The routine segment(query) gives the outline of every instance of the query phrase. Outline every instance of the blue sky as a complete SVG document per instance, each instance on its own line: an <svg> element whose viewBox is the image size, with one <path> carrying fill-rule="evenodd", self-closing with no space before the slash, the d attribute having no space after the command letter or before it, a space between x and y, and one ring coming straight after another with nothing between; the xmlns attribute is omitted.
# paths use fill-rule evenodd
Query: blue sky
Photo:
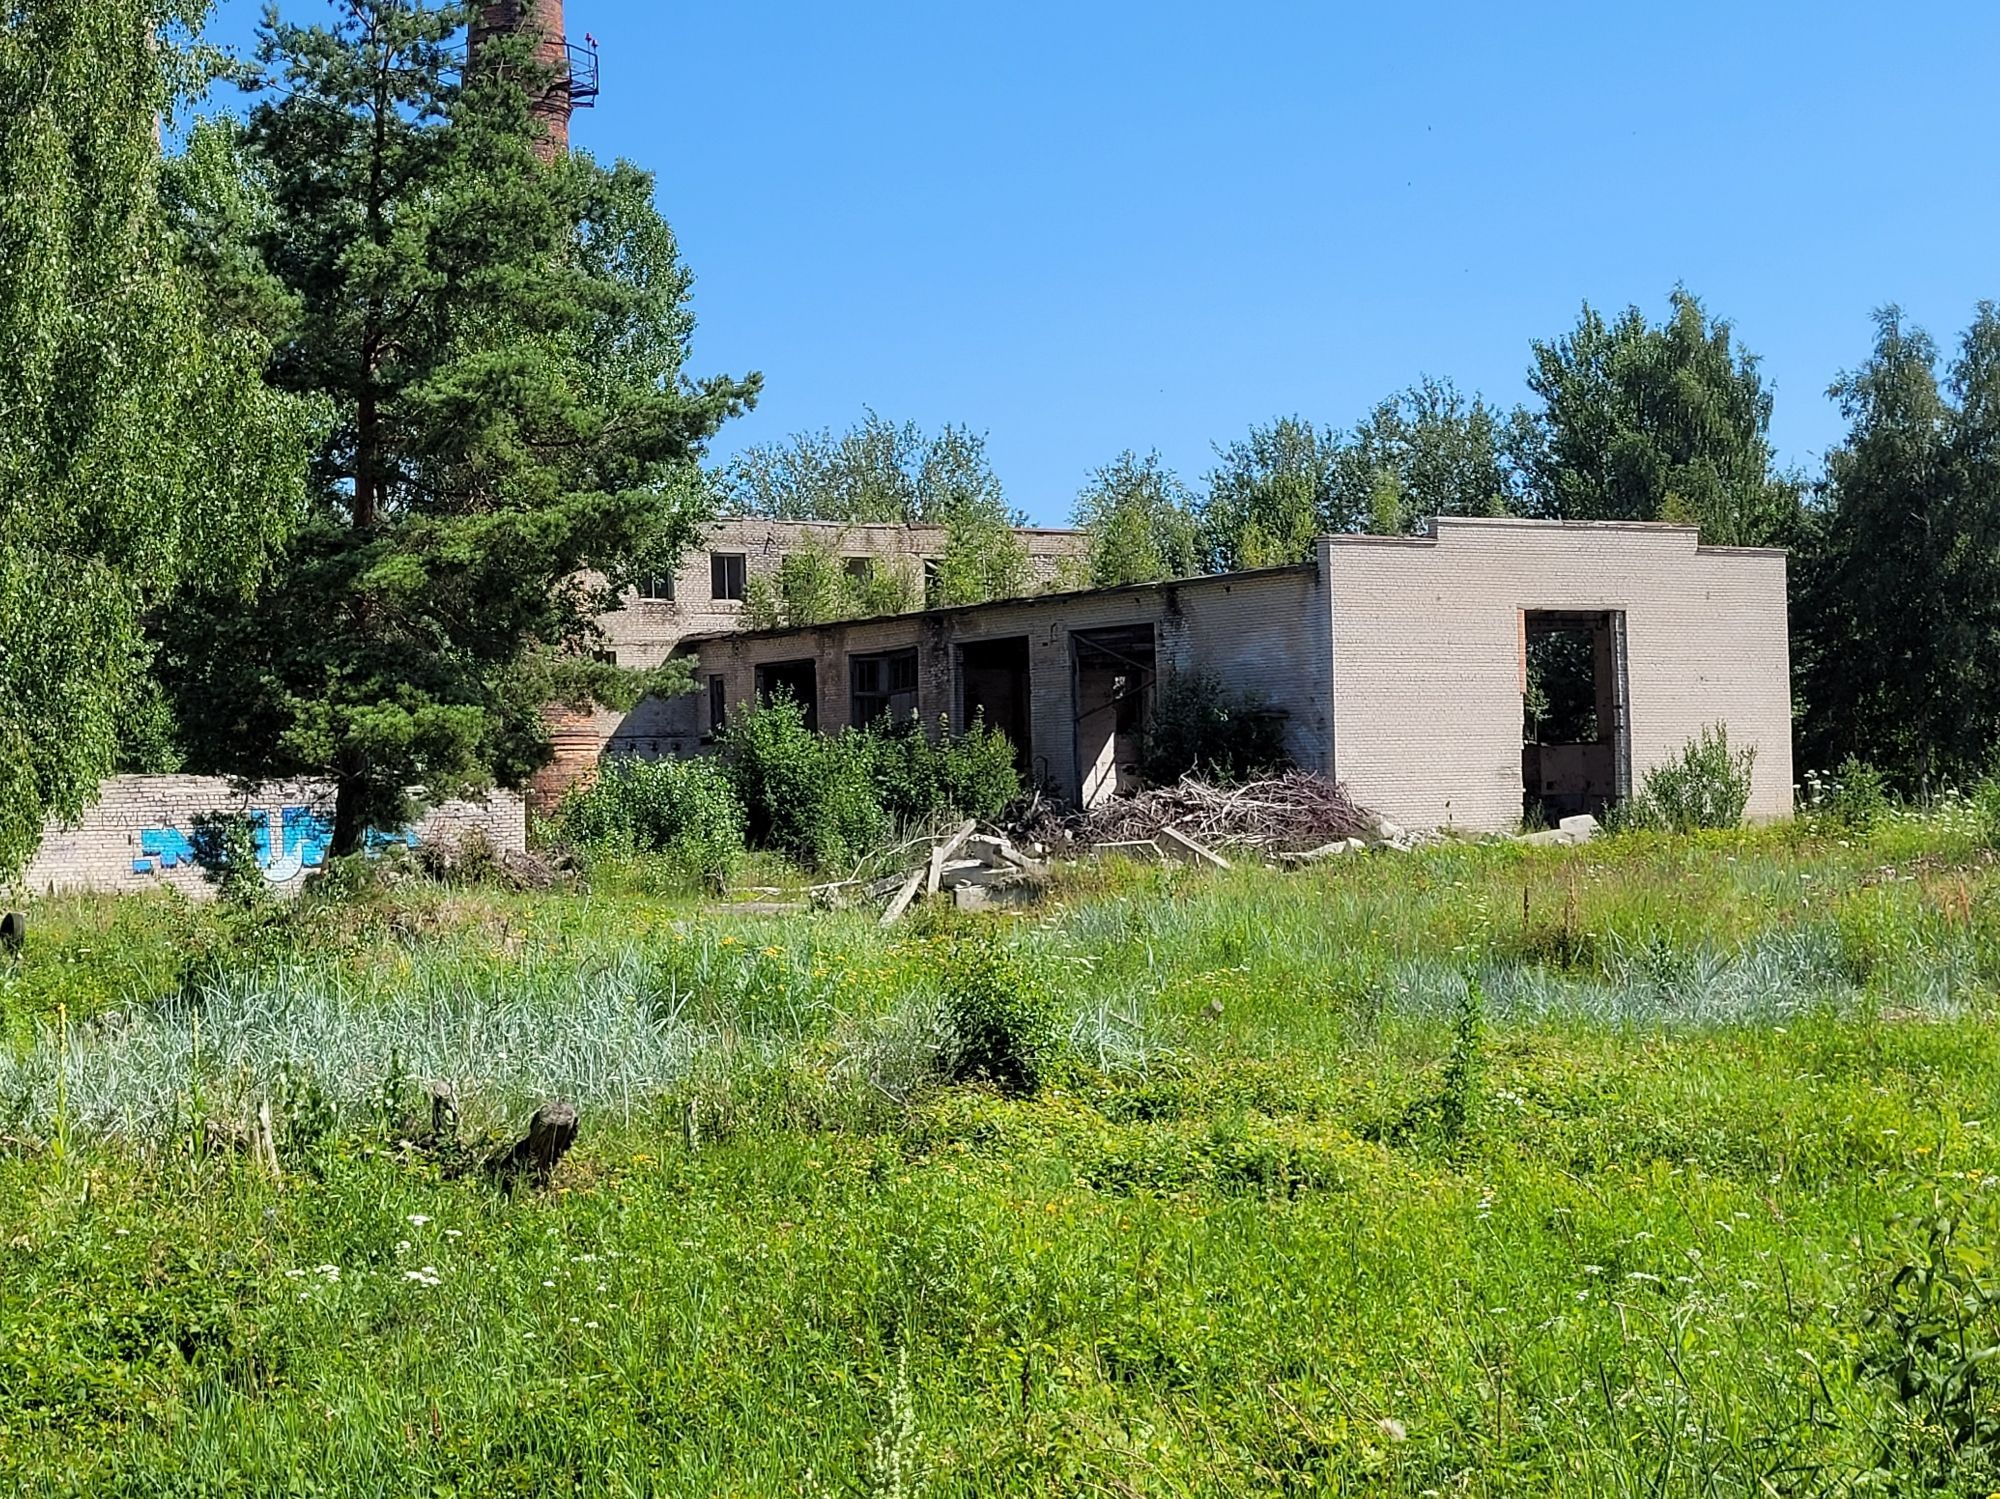
<svg viewBox="0 0 2000 1499"><path fill-rule="evenodd" d="M1061 522L1088 471L1126 448L1156 448L1191 481L1207 469L1212 447L1281 412L1348 426L1380 397L1430 373L1509 405L1523 398L1529 341L1569 328L1582 301L1659 313L1677 280L1734 323L1776 387L1775 437L1782 459L1814 470L1843 425L1824 388L1868 351L1871 309L1894 300L1948 345L1981 297L2000 296L2000 208L1990 100L2000 49L2000 6L1940 3L1386 4L862 4L568 0L568 31L600 41L604 95L573 127L577 146L649 167L696 279L696 369L765 372L763 403L724 435L719 451L879 413L983 429L1011 499L1038 521ZM259 5L223 0L211 37L247 44ZM283 0L292 19L323 17L321 0Z"/></svg>

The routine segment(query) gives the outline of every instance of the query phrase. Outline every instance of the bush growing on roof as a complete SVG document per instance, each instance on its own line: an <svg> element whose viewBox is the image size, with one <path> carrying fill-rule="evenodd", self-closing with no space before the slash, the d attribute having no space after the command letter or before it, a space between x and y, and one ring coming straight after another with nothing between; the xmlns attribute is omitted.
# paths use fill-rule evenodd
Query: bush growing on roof
<svg viewBox="0 0 2000 1499"><path fill-rule="evenodd" d="M1147 728L1142 773L1155 784L1171 784L1188 775L1229 783L1244 781L1285 769L1289 762L1285 752L1282 716L1250 693L1232 694L1214 673L1198 669L1173 673L1161 683Z"/></svg>

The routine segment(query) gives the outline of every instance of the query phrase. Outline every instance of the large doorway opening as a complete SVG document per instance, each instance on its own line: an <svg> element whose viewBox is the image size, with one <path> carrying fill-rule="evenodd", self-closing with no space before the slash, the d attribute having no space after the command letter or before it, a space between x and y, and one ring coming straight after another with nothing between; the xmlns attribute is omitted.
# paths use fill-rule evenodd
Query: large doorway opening
<svg viewBox="0 0 2000 1499"><path fill-rule="evenodd" d="M1155 647L1153 626L1145 625L1072 633L1077 787L1080 805L1090 809L1120 791L1135 789L1155 680Z"/></svg>
<svg viewBox="0 0 2000 1499"><path fill-rule="evenodd" d="M1552 825L1563 817L1586 813L1598 816L1631 794L1624 613L1620 612L1525 611L1523 618L1523 815L1526 822Z"/></svg>
<svg viewBox="0 0 2000 1499"><path fill-rule="evenodd" d="M779 696L787 696L801 706L806 727L815 730L819 727L817 711L817 683L816 662L810 659L758 664L755 673L756 694L760 702L767 702Z"/></svg>
<svg viewBox="0 0 2000 1499"><path fill-rule="evenodd" d="M1032 779L1032 765L1029 642L1025 636L962 644L958 652L961 727L967 727L977 718L1006 735L1014 750L1016 767L1024 779Z"/></svg>

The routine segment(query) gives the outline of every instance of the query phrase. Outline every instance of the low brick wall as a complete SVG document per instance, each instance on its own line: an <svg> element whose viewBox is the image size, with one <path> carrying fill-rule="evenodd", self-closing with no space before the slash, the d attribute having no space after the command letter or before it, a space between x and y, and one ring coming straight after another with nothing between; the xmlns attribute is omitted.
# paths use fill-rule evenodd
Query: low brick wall
<svg viewBox="0 0 2000 1499"><path fill-rule="evenodd" d="M272 782L247 793L228 778L193 776L117 776L101 784L99 800L71 827L52 819L44 829L40 848L21 878L30 893L143 891L170 884L200 898L213 892L193 858L194 820L204 813L244 813L251 817L266 881L281 892L295 892L307 873L323 864L332 828L333 786L317 781ZM498 790L481 802L451 801L430 809L414 827L391 834L370 833L369 844L452 845L477 831L502 852L526 851L525 807L519 795Z"/></svg>

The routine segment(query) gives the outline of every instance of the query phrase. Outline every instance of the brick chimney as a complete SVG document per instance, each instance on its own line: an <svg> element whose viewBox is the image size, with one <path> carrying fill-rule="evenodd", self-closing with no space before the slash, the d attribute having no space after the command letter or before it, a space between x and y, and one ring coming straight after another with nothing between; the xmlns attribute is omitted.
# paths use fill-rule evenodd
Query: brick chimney
<svg viewBox="0 0 2000 1499"><path fill-rule="evenodd" d="M549 83L531 102L531 110L543 123L545 135L538 148L546 161L569 150L569 122L573 107L570 53L564 33L563 0L493 0L483 6L470 31L469 56L475 66L480 45L495 35L523 34L533 39L535 58L549 73Z"/></svg>

